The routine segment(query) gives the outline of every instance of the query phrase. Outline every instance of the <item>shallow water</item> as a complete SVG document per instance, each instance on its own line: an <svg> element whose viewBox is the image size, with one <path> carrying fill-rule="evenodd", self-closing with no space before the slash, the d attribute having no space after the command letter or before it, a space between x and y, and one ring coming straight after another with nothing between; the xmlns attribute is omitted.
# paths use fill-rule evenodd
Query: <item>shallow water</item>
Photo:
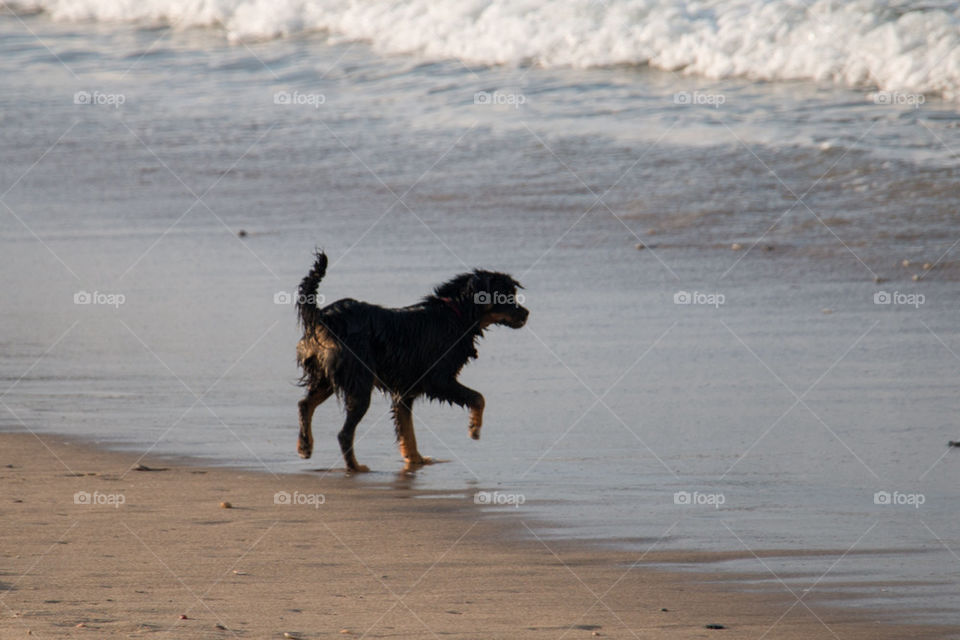
<svg viewBox="0 0 960 640"><path fill-rule="evenodd" d="M232 46L211 30L176 32L94 24L52 23L43 15L0 19L0 195L0 257L7 283L0 319L1 428L80 434L133 451L191 455L276 473L341 467L334 436L343 417L333 400L317 411L315 459L296 458L295 316L275 295L292 290L308 267L314 244L327 249L332 263L320 292L330 301L347 296L393 305L409 304L455 273L477 266L506 270L523 282L531 319L524 330L492 329L461 378L488 399L482 441L468 440L465 411L422 403L414 411L422 451L448 461L416 474L417 485L468 495L485 490L522 506L485 507L561 524L549 533L649 548L852 550L849 555L720 562L719 569L782 576L793 587L845 590L893 616L959 622L950 599L957 581L957 459L945 444L960 437L955 423L960 341L956 327L957 115L952 105L931 99L918 109L876 104L863 92L822 85L708 81L644 69L467 68L461 63L375 55L364 44L331 44L318 35ZM399 470L386 401L378 397L360 427L357 454L382 480ZM722 106L677 104L674 95L697 92L726 98ZM99 304L73 304L80 292L96 293ZM875 504L875 492L889 492L896 504ZM705 304L674 304L680 291ZM474 104L478 91L503 104ZM74 104L77 91L96 104ZM280 91L294 104L274 103Z"/></svg>

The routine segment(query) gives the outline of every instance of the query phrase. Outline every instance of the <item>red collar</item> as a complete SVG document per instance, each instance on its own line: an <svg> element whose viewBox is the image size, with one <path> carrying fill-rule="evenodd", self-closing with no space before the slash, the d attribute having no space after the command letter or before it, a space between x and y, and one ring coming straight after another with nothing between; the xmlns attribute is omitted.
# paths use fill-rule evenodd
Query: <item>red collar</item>
<svg viewBox="0 0 960 640"><path fill-rule="evenodd" d="M451 298L447 297L438 298L445 303L450 309L454 311L458 318L462 318L462 314L461 310L457 307Z"/></svg>

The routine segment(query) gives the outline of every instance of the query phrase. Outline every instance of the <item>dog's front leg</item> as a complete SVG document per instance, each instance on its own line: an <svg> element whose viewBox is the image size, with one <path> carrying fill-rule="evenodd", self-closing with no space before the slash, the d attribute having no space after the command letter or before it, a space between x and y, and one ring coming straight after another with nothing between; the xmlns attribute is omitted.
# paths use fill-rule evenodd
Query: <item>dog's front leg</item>
<svg viewBox="0 0 960 640"><path fill-rule="evenodd" d="M483 395L476 391L457 382L453 382L432 390L432 394L438 399L451 402L460 406L469 408L470 413L469 424L469 431L470 437L476 440L480 438L485 402Z"/></svg>
<svg viewBox="0 0 960 640"><path fill-rule="evenodd" d="M478 392L474 392L475 396L470 403L470 412L469 431L471 439L480 440L480 430L482 426L483 413L485 405L484 397Z"/></svg>
<svg viewBox="0 0 960 640"><path fill-rule="evenodd" d="M430 464L434 461L430 458L423 456L419 453L414 430L412 415L412 406L413 398L395 398L393 402L393 409L397 438L401 454L406 463L410 466Z"/></svg>

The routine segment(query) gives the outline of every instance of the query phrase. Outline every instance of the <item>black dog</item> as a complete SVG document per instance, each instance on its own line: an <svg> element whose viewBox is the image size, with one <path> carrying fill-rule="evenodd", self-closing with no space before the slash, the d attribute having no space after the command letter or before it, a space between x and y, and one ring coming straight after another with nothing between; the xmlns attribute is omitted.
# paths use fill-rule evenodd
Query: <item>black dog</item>
<svg viewBox="0 0 960 640"><path fill-rule="evenodd" d="M479 270L462 274L443 284L418 304L398 309L389 309L351 299L341 299L321 309L315 304L317 288L326 271L327 257L319 251L312 269L299 286L297 306L304 333L297 347L298 362L303 372L301 383L309 391L299 403L300 428L298 450L301 457L310 458L313 447L311 420L316 407L336 392L343 399L347 416L338 439L348 470L367 471L367 467L358 464L353 449L354 432L368 408L373 387L390 394L400 452L408 465L430 464L431 460L418 453L412 419L412 402L420 395L470 408L469 432L472 438L479 439L485 402L482 394L459 383L456 377L469 359L477 357L476 341L492 323L520 329L526 322L529 312L517 302L516 289L522 286L507 274Z"/></svg>

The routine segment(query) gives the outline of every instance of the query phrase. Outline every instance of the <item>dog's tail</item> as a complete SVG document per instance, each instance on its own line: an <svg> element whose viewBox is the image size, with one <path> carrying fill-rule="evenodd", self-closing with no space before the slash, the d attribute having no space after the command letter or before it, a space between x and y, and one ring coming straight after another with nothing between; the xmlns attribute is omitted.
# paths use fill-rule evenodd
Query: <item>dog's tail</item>
<svg viewBox="0 0 960 640"><path fill-rule="evenodd" d="M319 315L317 289L319 284L325 275L328 261L327 256L318 249L315 253L315 262L309 273L304 277L299 286L296 306L300 321L304 327L315 326L317 317Z"/></svg>

